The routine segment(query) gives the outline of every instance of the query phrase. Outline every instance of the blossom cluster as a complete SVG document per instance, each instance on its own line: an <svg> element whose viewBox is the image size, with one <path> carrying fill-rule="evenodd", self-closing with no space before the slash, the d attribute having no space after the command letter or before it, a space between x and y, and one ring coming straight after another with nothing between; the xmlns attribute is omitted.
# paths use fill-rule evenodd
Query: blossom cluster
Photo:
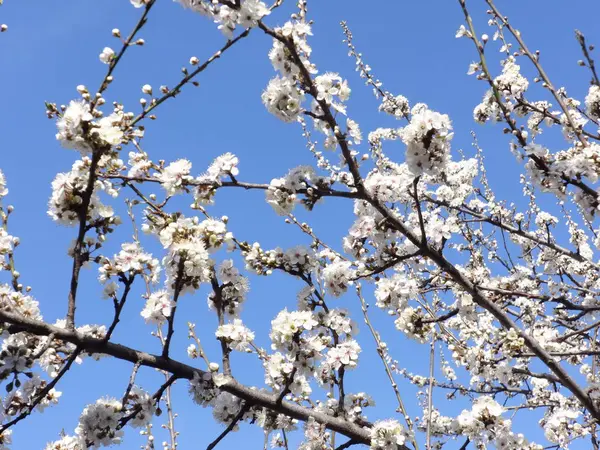
<svg viewBox="0 0 600 450"><path fill-rule="evenodd" d="M243 0L239 2L225 4L204 0L178 0L183 6L210 18L216 23L218 23L218 27L226 37L231 38L233 33L238 25L244 28L251 28L257 26L258 22L265 16L270 14L269 8L261 0Z"/></svg>

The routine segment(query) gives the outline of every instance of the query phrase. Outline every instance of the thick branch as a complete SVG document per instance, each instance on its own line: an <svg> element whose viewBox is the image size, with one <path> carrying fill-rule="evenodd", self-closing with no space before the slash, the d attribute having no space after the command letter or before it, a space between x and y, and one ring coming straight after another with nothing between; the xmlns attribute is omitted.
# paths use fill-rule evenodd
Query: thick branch
<svg viewBox="0 0 600 450"><path fill-rule="evenodd" d="M156 368L172 374L178 378L192 379L196 372L202 377L207 374L203 371L178 361L151 354L122 345L109 342L84 335L76 331L61 328L41 322L25 318L10 312L0 311L0 321L7 322L11 333L24 331L40 336L48 336L52 333L58 339L75 344L78 348L87 353L103 354L144 366ZM370 430L351 423L337 417L333 417L323 413L288 402L278 402L277 395L269 394L241 384L232 378L219 388L230 393L252 405L262 407L305 422L310 418L330 429L358 442L365 444L370 444ZM405 446L401 450L408 450Z"/></svg>

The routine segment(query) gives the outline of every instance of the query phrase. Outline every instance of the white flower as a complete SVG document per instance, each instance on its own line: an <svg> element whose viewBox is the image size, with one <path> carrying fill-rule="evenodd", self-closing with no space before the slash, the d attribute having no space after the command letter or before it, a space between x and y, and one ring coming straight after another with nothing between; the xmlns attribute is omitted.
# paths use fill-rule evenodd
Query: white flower
<svg viewBox="0 0 600 450"><path fill-rule="evenodd" d="M249 28L257 26L259 20L266 16L270 14L270 10L265 3L259 0L244 0L241 5L238 17L238 24L245 28Z"/></svg>
<svg viewBox="0 0 600 450"><path fill-rule="evenodd" d="M472 408L472 412L474 416L480 419L493 419L499 417L504 413L505 409L497 402L491 397L487 396L481 396L476 399L474 403Z"/></svg>
<svg viewBox="0 0 600 450"><path fill-rule="evenodd" d="M500 415L505 411L503 407L495 401L492 397L486 396L482 396L477 398L474 402L471 410L463 410L456 420L457 424L460 428L460 432L474 439L478 439L482 436L484 431L493 425L502 425L503 421Z"/></svg>
<svg viewBox="0 0 600 450"><path fill-rule="evenodd" d="M353 139L354 144L359 145L362 141L363 137L360 129L358 123L353 120L349 118L347 118L348 135Z"/></svg>
<svg viewBox="0 0 600 450"><path fill-rule="evenodd" d="M370 446L371 450L397 450L398 446L402 446L406 442L407 432L398 421L391 419L376 421L371 430L371 441Z"/></svg>
<svg viewBox="0 0 600 450"><path fill-rule="evenodd" d="M151 256L151 254L144 252L139 243L136 242L132 243L122 243L120 252L114 256L112 260L106 259L104 263L99 269L99 280L104 283L113 276L121 274L141 274L145 272L152 277L152 281L155 282L158 280L159 270L159 261Z"/></svg>
<svg viewBox="0 0 600 450"><path fill-rule="evenodd" d="M16 238L10 235L2 228L0 228L0 255L5 255L13 251L13 245L18 242L18 238Z"/></svg>
<svg viewBox="0 0 600 450"><path fill-rule="evenodd" d="M326 356L326 361L329 366L337 370L343 366L350 369L356 367L358 360L358 356L361 350L359 344L354 340L348 340L337 345L329 350Z"/></svg>
<svg viewBox="0 0 600 450"><path fill-rule="evenodd" d="M107 283L104 287L102 295L102 298L106 299L113 298L118 290L118 284L113 281Z"/></svg>
<svg viewBox="0 0 600 450"><path fill-rule="evenodd" d="M457 31L455 36L456 38L467 37L471 37L471 35L470 31L467 30L464 25L460 25L459 29Z"/></svg>
<svg viewBox="0 0 600 450"><path fill-rule="evenodd" d="M66 109L59 118L57 122L58 133L56 135L56 139L60 141L61 145L66 148L77 150L84 154L92 150L93 146L92 143L96 143L103 146L115 146L120 144L124 134L121 125L123 121L123 113L114 113L95 122L90 112L90 106L83 100L71 101Z"/></svg>
<svg viewBox="0 0 600 450"><path fill-rule="evenodd" d="M65 435L59 440L47 444L44 450L85 450L87 447L85 440L80 436L77 435L73 436ZM6 431L11 431L10 429Z"/></svg>
<svg viewBox="0 0 600 450"><path fill-rule="evenodd" d="M243 351L249 348L249 344L254 340L254 333L244 325L240 319L236 319L231 323L219 326L214 335L220 340L224 342L232 349L239 351Z"/></svg>
<svg viewBox="0 0 600 450"><path fill-rule="evenodd" d="M100 61L104 63L105 64L110 64L114 57L115 57L115 53L114 50L109 47L105 47L99 56Z"/></svg>
<svg viewBox="0 0 600 450"><path fill-rule="evenodd" d="M556 408L545 421L544 428L545 436L549 441L560 445L561 447L567 444L575 437L577 437L577 428L576 420L581 414L581 412L572 409L560 408Z"/></svg>
<svg viewBox="0 0 600 450"><path fill-rule="evenodd" d="M72 226L79 222L79 210L83 201L83 195L87 187L89 172L91 161L88 157L84 157L83 159L75 162L70 172L57 174L52 183L52 194L49 202L48 215L57 222L66 225ZM116 195L111 183L107 181L96 181L94 190L91 197L87 215L88 221L93 221L110 220L113 224L117 220L111 207L103 204L98 195L99 191L105 191L111 194Z"/></svg>
<svg viewBox="0 0 600 450"><path fill-rule="evenodd" d="M2 198L8 194L8 190L6 187L6 179L4 174L0 169L0 202Z"/></svg>
<svg viewBox="0 0 600 450"><path fill-rule="evenodd" d="M129 423L135 428L146 427L152 419L156 411L156 405L154 399L149 393L134 385L130 391L127 399L135 408L139 408L139 412L135 416Z"/></svg>
<svg viewBox="0 0 600 450"><path fill-rule="evenodd" d="M318 91L317 100L322 100L339 112L345 115L345 107L341 104L334 101L334 97L343 102L347 101L349 98L351 90L348 86L347 81L342 79L337 73L326 73L315 78L315 85Z"/></svg>
<svg viewBox="0 0 600 450"><path fill-rule="evenodd" d="M380 106L379 105L379 110L386 113L391 115L398 119L405 117L409 114L410 110L409 102L407 98L401 95L394 97L390 94L385 96L384 97Z"/></svg>
<svg viewBox="0 0 600 450"><path fill-rule="evenodd" d="M85 138L84 133L84 128L85 124L91 121L93 117L90 112L88 104L83 100L71 101L57 122L58 133L56 135L56 139L60 141L61 145L66 148L82 151L89 151L90 147Z"/></svg>
<svg viewBox="0 0 600 450"><path fill-rule="evenodd" d="M355 274L355 270L350 266L352 266L351 262L340 260L327 265L323 270L323 276L326 288L333 296L337 297L346 292L348 285L352 284L352 279Z"/></svg>
<svg viewBox="0 0 600 450"><path fill-rule="evenodd" d="M381 308L391 310L399 310L404 308L409 300L416 298L418 291L418 285L416 281L402 273L395 273L391 278L381 278L376 284L375 297L377 301L376 305Z"/></svg>
<svg viewBox="0 0 600 450"><path fill-rule="evenodd" d="M122 114L116 113L112 113L112 114L99 120L97 124L99 126L93 130L101 140L112 146L115 146L120 144L124 134L120 126L123 119Z"/></svg>
<svg viewBox="0 0 600 450"><path fill-rule="evenodd" d="M590 86L590 87L587 95L585 99L585 103L587 114L599 120L600 116L600 86L594 84Z"/></svg>
<svg viewBox="0 0 600 450"><path fill-rule="evenodd" d="M163 169L157 177L161 182L162 186L166 190L168 195L171 196L180 193L186 182L190 181L193 178L189 175L191 170L191 163L185 159L180 159L173 162Z"/></svg>
<svg viewBox="0 0 600 450"><path fill-rule="evenodd" d="M207 175L211 178L217 180L221 177L229 175L236 176L240 173L237 167L239 163L238 157L231 153L226 153L218 157L217 157L209 167L207 171Z"/></svg>
<svg viewBox="0 0 600 450"><path fill-rule="evenodd" d="M410 124L400 131L401 138L406 145L406 162L411 171L417 176L423 173L430 174L435 174L444 169L449 160L450 142L453 136L451 123L449 117L430 110L424 105L420 104L413 107Z"/></svg>
<svg viewBox="0 0 600 450"><path fill-rule="evenodd" d="M146 323L151 323L162 324L171 315L172 309L175 305L174 301L171 299L171 295L165 289L160 291L157 291L151 294L147 300L144 308L141 312L141 316L145 319Z"/></svg>
<svg viewBox="0 0 600 450"><path fill-rule="evenodd" d="M129 152L129 159L128 163L131 167L127 175L134 178L137 177L142 177L148 175L148 171L151 169L152 165L151 161L149 161L147 153L142 152Z"/></svg>
<svg viewBox="0 0 600 450"><path fill-rule="evenodd" d="M79 423L75 431L77 435L89 442L95 447L120 444L124 433L123 431L117 429L122 413L122 406L120 400L107 398L98 400L95 404L88 405L80 416Z"/></svg>
<svg viewBox="0 0 600 450"><path fill-rule="evenodd" d="M305 331L310 330L318 325L311 311L297 311L289 312L284 308L271 323L271 331L270 336L273 343L273 349L285 349L288 345L292 343L292 339Z"/></svg>
<svg viewBox="0 0 600 450"><path fill-rule="evenodd" d="M201 375L197 372L194 372L193 378L189 381L189 391L195 403L202 406L206 406L212 403L218 391L215 388L211 374L206 372Z"/></svg>
<svg viewBox="0 0 600 450"><path fill-rule="evenodd" d="M508 58L504 64L502 74L495 78L494 82L498 89L502 92L505 97L510 99L520 97L527 89L529 85L528 81L524 76L520 74L520 66L515 63L513 58Z"/></svg>
<svg viewBox="0 0 600 450"><path fill-rule="evenodd" d="M286 78L277 77L270 80L266 89L262 94L261 98L268 111L280 119L285 122L292 122L296 120L301 110L301 105L304 99L304 95L294 84L290 79Z"/></svg>

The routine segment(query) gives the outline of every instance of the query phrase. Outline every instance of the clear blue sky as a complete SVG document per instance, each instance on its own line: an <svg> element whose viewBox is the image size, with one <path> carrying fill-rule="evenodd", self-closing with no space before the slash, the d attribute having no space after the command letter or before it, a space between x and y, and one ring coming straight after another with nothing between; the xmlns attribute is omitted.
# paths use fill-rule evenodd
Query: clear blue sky
<svg viewBox="0 0 600 450"><path fill-rule="evenodd" d="M8 23L9 31L0 35L0 166L9 181L10 196L6 200L17 208L9 227L22 241L16 256L23 283L31 285L48 321L65 315L71 261L65 252L76 230L57 226L45 214L51 183L57 172L68 171L78 154L61 148L55 139L55 124L44 116L44 100L63 104L78 96L75 87L82 83L95 90L106 70L97 57L104 46L119 47L110 30L116 27L126 36L140 14L127 0L91 0L27 1L7 0L0 10L0 23ZM309 14L314 21L314 61L321 71L342 72L353 88L348 115L359 122L364 133L393 123L377 114L377 103L354 71L354 61L348 57L339 22L345 19L355 35L355 43L386 88L451 116L455 129L453 148L471 151L469 130L475 129L486 152L491 181L501 199L519 196L518 167L513 161L500 125L481 127L472 122L472 110L485 92L485 85L466 75L468 64L476 58L470 41L453 39L456 30L463 20L457 0L311 1ZM200 88L186 88L182 95L158 108L158 121L148 125L145 149L152 158L170 160L185 157L192 161L195 175L203 172L214 157L229 151L240 157L240 180L267 182L295 166L313 162L297 126L284 124L268 114L260 102L260 93L274 73L267 56L272 41L258 30L199 77ZM127 110L138 111L142 84L173 86L180 78L179 70L193 55L203 61L225 42L215 25L167 0L160 0L141 34L147 45L130 49L105 98L125 103ZM588 73L575 65L580 56L572 31L579 27L592 43L600 44L597 20L600 7L596 1L512 1L498 1L504 13L512 18L532 49L540 49L545 66L556 85L567 85L571 94L581 99L587 89ZM83 406L106 394L121 398L131 365L105 360L75 367L58 387L64 393L60 405L30 418L15 429L15 449L40 449L63 429L72 434ZM306 243L306 238L274 214L260 193L220 192L212 215L227 214L237 238L260 241L265 248ZM279 276L267 279L251 279L252 290L242 317L257 333L259 344L267 346L270 321L282 307L294 308L299 282ZM372 341L358 314L357 299L348 295L334 304L354 310L361 329L359 341L363 347L362 368L349 375L349 392L368 390L379 404L368 418L392 417L395 407L379 361L371 355ZM174 406L180 415L176 422L181 450L204 448L222 429L210 420L210 411L194 407L188 398L186 382L176 386ZM335 199L306 217L321 236L337 247L352 220L350 203ZM204 342L211 342L216 320L207 310L205 289L184 298L179 314L178 356L185 360L186 334L183 319L196 322ZM78 323L108 323L113 306L101 300L96 269L84 271L78 310ZM139 314L143 300L133 295L114 339L154 353L159 350ZM397 358L411 370L426 375L427 347L417 346L390 332L390 320L380 311L371 312ZM245 425L242 432L229 436L220 448L262 448L262 438L258 428ZM261 385L263 375L258 365L250 359L236 358L233 362L242 382ZM493 34L486 25L484 1L471 2L479 32ZM140 385L153 392L160 379L148 369L141 372ZM131 233L126 223L104 251L110 255ZM293 2L266 19L269 25L283 24ZM134 430L127 428L124 448L136 448L140 438ZM405 401L417 415L412 388L406 387ZM460 411L460 405L441 410L448 414ZM217 348L211 345L208 352L217 359ZM167 437L156 428L158 442ZM148 240L150 251L159 249Z"/></svg>

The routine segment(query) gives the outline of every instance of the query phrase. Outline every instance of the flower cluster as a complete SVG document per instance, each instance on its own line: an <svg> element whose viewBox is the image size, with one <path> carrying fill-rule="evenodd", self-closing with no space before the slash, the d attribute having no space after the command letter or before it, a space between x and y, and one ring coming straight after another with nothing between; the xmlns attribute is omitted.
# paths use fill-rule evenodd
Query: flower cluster
<svg viewBox="0 0 600 450"><path fill-rule="evenodd" d="M140 274L147 274L150 280L155 283L158 281L160 266L158 259L153 258L151 254L144 252L139 243L136 242L132 243L123 243L121 246L121 251L111 259L106 258L99 270L99 281L105 283L113 276L123 275L127 278Z"/></svg>
<svg viewBox="0 0 600 450"><path fill-rule="evenodd" d="M221 184L221 179L225 177L233 178L239 174L239 170L237 167L239 163L239 159L231 153L225 153L214 160L212 164L208 167L207 172L199 177L195 180L196 188L194 192L195 205L212 204L212 198L216 192L216 188Z"/></svg>
<svg viewBox="0 0 600 450"><path fill-rule="evenodd" d="M218 339L227 344L229 348L239 351L244 351L249 348L249 344L254 340L254 333L242 323L241 319L236 319L232 322L218 327L215 333L215 335Z"/></svg>
<svg viewBox="0 0 600 450"><path fill-rule="evenodd" d="M78 223L88 186L91 161L88 157L84 157L74 163L70 172L58 174L52 183L52 193L49 203L48 215L56 222L65 225L72 226ZM101 202L97 192L103 191L113 197L117 196L118 192L108 180L94 180L93 189L85 216L88 222L118 223L118 218L114 216L113 208Z"/></svg>
<svg viewBox="0 0 600 450"><path fill-rule="evenodd" d="M246 263L246 269L261 275L270 275L274 269L279 269L294 275L309 274L316 268L317 262L316 256L312 250L303 246L297 246L285 250L278 248L271 250L263 250L258 242L242 250Z"/></svg>
<svg viewBox="0 0 600 450"><path fill-rule="evenodd" d="M299 337L302 332L311 330L319 324L313 316L313 313L309 311L297 311L289 312L284 308L271 323L271 330L270 337L272 341L272 347L274 350L279 349L286 350L294 344L294 339Z"/></svg>
<svg viewBox="0 0 600 450"><path fill-rule="evenodd" d="M319 189L327 190L331 186L332 182L330 178L317 175L312 167L308 166L300 166L290 170L286 176L272 180L266 193L266 200L279 215L289 215L293 210L297 200L297 193L303 193L306 197L303 201L304 205L310 210L320 198L318 194Z"/></svg>
<svg viewBox="0 0 600 450"><path fill-rule="evenodd" d="M295 84L290 78L275 77L269 81L266 89L262 94L262 101L269 112L285 122L291 122L296 121L302 110L301 105L304 100L304 94Z"/></svg>
<svg viewBox="0 0 600 450"><path fill-rule="evenodd" d="M395 450L406 442L407 436L407 432L398 421L391 419L386 420L382 420L375 423L371 429L371 444L370 446L371 450Z"/></svg>
<svg viewBox="0 0 600 450"><path fill-rule="evenodd" d="M248 28L255 27L262 18L270 13L269 9L261 0L244 0L234 3L223 4L206 0L178 0L184 7L189 8L212 19L219 24L218 27L226 37L230 38L238 25L244 28Z"/></svg>
<svg viewBox="0 0 600 450"><path fill-rule="evenodd" d="M512 99L521 97L527 89L529 85L528 81L520 72L520 66L515 63L514 58L511 57L504 62L502 74L495 78L494 83L498 90L508 99Z"/></svg>
<svg viewBox="0 0 600 450"><path fill-rule="evenodd" d="M342 103L349 99L351 90L348 86L347 81L342 79L340 75L336 73L326 73L316 77L314 82L317 92L316 100L323 101L328 105L332 106L337 111L345 114L345 108ZM318 112L316 104L313 108L313 112ZM339 100L339 102L333 101L335 100Z"/></svg>
<svg viewBox="0 0 600 450"><path fill-rule="evenodd" d="M209 280L212 263L208 253L214 251L230 240L231 236L227 231L224 223L213 219L207 219L201 223L197 217L187 218L180 216L167 223L152 223L161 220L148 217L151 223L146 229L157 233L161 243L169 252L163 261L167 274L167 286L173 289L178 289L182 292L191 291L198 288L199 284Z"/></svg>
<svg viewBox="0 0 600 450"><path fill-rule="evenodd" d="M361 350L360 346L355 340L349 339L333 347L327 352L326 359L326 363L333 369L337 370L343 367L350 369L356 367L358 360L358 356Z"/></svg>
<svg viewBox="0 0 600 450"><path fill-rule="evenodd" d="M182 192L187 182L193 179L189 174L191 169L191 163L184 159L180 159L171 163L161 171L157 177L166 191L167 195L171 196Z"/></svg>
<svg viewBox="0 0 600 450"><path fill-rule="evenodd" d="M592 117L597 118L595 119L600 119L600 86L594 84L590 86L588 93L585 99L586 112Z"/></svg>
<svg viewBox="0 0 600 450"><path fill-rule="evenodd" d="M450 141L453 135L451 123L449 117L431 110L425 104L416 104L411 111L411 122L400 131L401 138L407 147L406 152L406 162L411 171L417 176L423 174L434 174L443 169L450 159Z"/></svg>
<svg viewBox="0 0 600 450"><path fill-rule="evenodd" d="M222 283L217 290L213 290L208 297L208 304L210 309L222 311L232 317L237 317L249 291L249 283L247 278L240 274L239 270L235 267L232 260L225 260L220 264L218 272L218 278Z"/></svg>
<svg viewBox="0 0 600 450"><path fill-rule="evenodd" d="M287 21L283 27L275 28L274 32L278 33L292 43L297 50L300 60L304 66L311 74L316 71L309 60L312 50L307 41L307 37L312 35L310 24L303 21ZM285 43L277 39L273 39L273 46L268 55L274 69L281 73L282 77L293 79L299 77L300 69Z"/></svg>
<svg viewBox="0 0 600 450"><path fill-rule="evenodd" d="M97 148L103 148L115 146L120 144L124 136L125 120L122 112L118 111L111 114L98 120L94 120L89 104L84 100L76 101L72 100L59 117L57 124L58 132L56 137L64 148L77 150L85 154Z"/></svg>
<svg viewBox="0 0 600 450"><path fill-rule="evenodd" d="M415 299L418 293L418 285L416 281L405 274L399 272L388 278L381 278L376 284L375 297L377 301L376 305L381 308L394 312L405 309L409 300Z"/></svg>
<svg viewBox="0 0 600 450"><path fill-rule="evenodd" d="M338 260L326 266L323 270L323 277L326 289L334 296L338 297L347 291L348 286L352 284L355 271L352 268L352 264L350 261Z"/></svg>
<svg viewBox="0 0 600 450"><path fill-rule="evenodd" d="M96 403L88 405L81 414L78 425L75 431L76 435L85 442L89 442L95 447L113 445L121 443L124 433L122 430L118 429L119 421L123 415L123 405L116 399L104 398L97 400Z"/></svg>
<svg viewBox="0 0 600 450"><path fill-rule="evenodd" d="M145 319L146 323L163 324L171 315L172 310L175 304L170 293L166 290L160 290L150 294L140 315Z"/></svg>

